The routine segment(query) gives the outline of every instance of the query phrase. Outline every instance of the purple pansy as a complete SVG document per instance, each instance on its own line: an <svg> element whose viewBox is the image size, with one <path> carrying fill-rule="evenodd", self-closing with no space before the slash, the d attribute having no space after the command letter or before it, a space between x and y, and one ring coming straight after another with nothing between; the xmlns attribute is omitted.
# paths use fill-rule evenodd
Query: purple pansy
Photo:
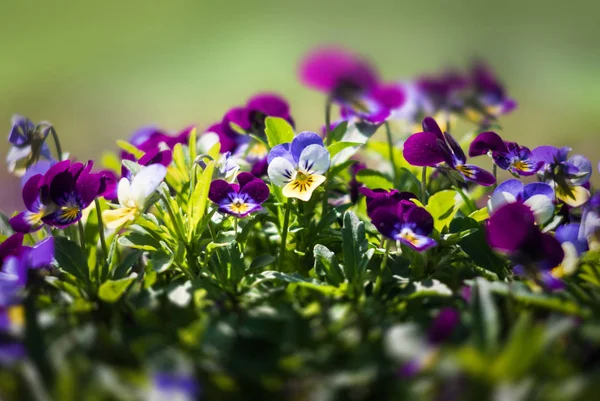
<svg viewBox="0 0 600 401"><path fill-rule="evenodd" d="M42 227L43 223L42 219L48 210L47 206L42 201L42 197L47 197L48 193L47 187L43 187L44 175L38 174L29 178L22 190L22 197L26 210L12 217L9 221L14 231L22 233L28 233L38 230Z"/></svg>
<svg viewBox="0 0 600 401"><path fill-rule="evenodd" d="M525 185L516 179L511 179L502 183L495 189L488 202L488 209L491 214L505 204L516 202L522 203L529 207L533 213L537 224L543 224L549 221L553 217L555 208L554 205L555 194L553 188L548 184L540 182L536 182Z"/></svg>
<svg viewBox="0 0 600 401"><path fill-rule="evenodd" d="M493 185L496 181L495 177L487 171L477 166L466 163L466 157L464 152L460 146L450 134L446 132L443 133L436 121L430 117L426 117L422 123L424 132L416 133L410 136L406 141L404 145L403 154L407 162L415 166L430 166L434 167L443 162L445 162L452 169L458 172L465 180L474 182L484 186L488 186Z"/></svg>
<svg viewBox="0 0 600 401"><path fill-rule="evenodd" d="M515 264L523 266L529 270L547 272L561 263L564 257L564 253L558 240L550 234L541 232L535 221L534 214L528 206L520 203L509 203L501 207L491 215L487 225L487 237L489 245L494 249L507 255Z"/></svg>
<svg viewBox="0 0 600 401"><path fill-rule="evenodd" d="M278 144L270 150L268 157L268 176L273 184L283 188L283 195L289 198L297 198L304 201L308 201L315 189L325 181L325 173L330 167L330 154L323 144L323 140L316 133L305 131L295 136L291 143Z"/></svg>
<svg viewBox="0 0 600 401"><path fill-rule="evenodd" d="M391 206L387 206L377 207L370 215L371 221L381 234L391 239L399 241L404 244L419 252L424 251L436 245L436 241L427 236L433 231L434 222L432 216L425 209L420 207L409 201L402 200Z"/></svg>
<svg viewBox="0 0 600 401"><path fill-rule="evenodd" d="M469 149L469 156L473 157L486 154L490 154L497 166L507 171L516 176L529 176L534 174L543 167L544 162L532 159L532 152L526 147L521 146L514 142L509 142L503 141L499 135L494 132L483 132L476 137L472 142Z"/></svg>
<svg viewBox="0 0 600 401"><path fill-rule="evenodd" d="M355 118L374 124L382 123L390 116L392 111L402 106L405 100L404 90L400 85L380 83L377 72L369 63L359 56L345 50L334 47L322 47L309 52L302 61L299 68L300 79L305 85L329 94L332 100L342 107L341 112L342 116L347 119Z"/></svg>
<svg viewBox="0 0 600 401"><path fill-rule="evenodd" d="M31 247L23 245L23 233L16 233L0 244L0 306L7 306L16 303L19 299L18 295L22 288L26 285L27 279L27 270L48 266L52 263L54 255L54 241L53 237L49 237Z"/></svg>
<svg viewBox="0 0 600 401"><path fill-rule="evenodd" d="M361 187L358 191L366 197L367 214L371 217L372 213L378 208L381 207L396 206L401 201L403 200L418 199L412 192L400 192L394 189L389 190L381 189L383 188L370 189L366 187Z"/></svg>
<svg viewBox="0 0 600 401"><path fill-rule="evenodd" d="M572 244L576 251L578 256L585 252L589 249L588 243L585 236L580 236L581 224L574 223L570 223L559 226L556 230L555 235L556 239L562 244L568 243Z"/></svg>
<svg viewBox="0 0 600 401"><path fill-rule="evenodd" d="M19 115L14 115L12 119L12 125L8 137L8 141L12 146L9 151L6 158L9 171L14 172L20 175L24 174L28 166L37 161L41 156L49 160L52 159L49 148L45 141L50 131L43 128L48 126L48 124L41 124L37 126L29 119Z"/></svg>
<svg viewBox="0 0 600 401"><path fill-rule="evenodd" d="M515 100L507 96L505 88L499 81L489 66L482 62L475 63L471 71L471 82L473 86L475 98L479 106L485 109L485 114L495 117L511 112L516 108L517 104Z"/></svg>
<svg viewBox="0 0 600 401"><path fill-rule="evenodd" d="M187 401L197 400L200 395L200 387L195 377L189 374L158 372L153 375L151 389L147 399L150 401L174 400Z"/></svg>
<svg viewBox="0 0 600 401"><path fill-rule="evenodd" d="M269 196L269 189L262 179L257 178L250 173L242 172L237 176L238 184L231 184L224 180L217 180L212 182L209 191L209 199L218 205L220 212L232 215L236 217L242 218L252 213L262 209L261 204L267 200Z"/></svg>

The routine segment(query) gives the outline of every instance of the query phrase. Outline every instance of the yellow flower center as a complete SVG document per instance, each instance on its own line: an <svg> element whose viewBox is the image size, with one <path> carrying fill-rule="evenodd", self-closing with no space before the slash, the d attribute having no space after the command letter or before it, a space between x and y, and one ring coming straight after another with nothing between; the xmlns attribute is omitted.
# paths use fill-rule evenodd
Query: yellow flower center
<svg viewBox="0 0 600 401"><path fill-rule="evenodd" d="M249 208L248 204L240 200L236 200L235 202L231 203L230 208L231 212L237 214L243 214L247 212Z"/></svg>
<svg viewBox="0 0 600 401"><path fill-rule="evenodd" d="M314 182L314 179L312 175L308 175L301 172L298 172L298 173L295 180L291 183L292 185L292 189L299 192L304 192L308 191L308 190Z"/></svg>
<svg viewBox="0 0 600 401"><path fill-rule="evenodd" d="M515 169L521 171L527 171L529 167L525 162L521 161L517 161L512 164L514 168Z"/></svg>
<svg viewBox="0 0 600 401"><path fill-rule="evenodd" d="M24 309L22 306L18 305L19 306L15 306L8 308L7 313L9 321L14 325L18 326L23 326L25 321Z"/></svg>
<svg viewBox="0 0 600 401"><path fill-rule="evenodd" d="M60 214L63 220L66 221L72 221L76 219L78 217L80 210L77 206L62 206L60 210Z"/></svg>

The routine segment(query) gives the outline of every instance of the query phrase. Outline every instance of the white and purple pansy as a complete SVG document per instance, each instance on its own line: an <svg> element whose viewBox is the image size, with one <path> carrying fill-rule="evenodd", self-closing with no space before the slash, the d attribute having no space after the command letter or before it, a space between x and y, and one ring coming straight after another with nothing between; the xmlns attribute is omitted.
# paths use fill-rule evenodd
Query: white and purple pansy
<svg viewBox="0 0 600 401"><path fill-rule="evenodd" d="M330 154L323 144L323 140L315 132L300 132L291 143L286 143L274 146L268 156L268 176L273 184L283 188L283 195L289 198L297 198L304 201L308 201L315 189L325 181L325 174L330 165Z"/></svg>
<svg viewBox="0 0 600 401"><path fill-rule="evenodd" d="M549 184L538 182L530 183L525 185L516 179L511 179L504 182L497 187L489 199L487 206L491 215L504 204L517 202L522 203L529 207L534 215L536 223L540 225L546 223L553 217L555 208L554 204L555 194L553 189Z"/></svg>
<svg viewBox="0 0 600 401"><path fill-rule="evenodd" d="M231 184L224 180L216 180L211 183L209 194L209 199L219 206L219 212L242 218L252 213L262 209L261 204L267 200L270 194L268 186L262 180L247 172L242 172L237 176L238 184Z"/></svg>
<svg viewBox="0 0 600 401"><path fill-rule="evenodd" d="M391 206L384 206L376 208L370 215L373 224L381 234L391 239L399 241L404 244L419 252L424 251L436 245L436 241L427 236L433 231L434 223L432 216L426 210L407 200L402 200Z"/></svg>
<svg viewBox="0 0 600 401"><path fill-rule="evenodd" d="M532 153L527 147L521 146L514 142L508 142L503 140L497 133L489 131L479 134L472 142L469 149L469 156L472 157L488 154L493 158L495 164L500 168L508 171L515 176L529 176L534 174L544 166L543 162L532 158Z"/></svg>

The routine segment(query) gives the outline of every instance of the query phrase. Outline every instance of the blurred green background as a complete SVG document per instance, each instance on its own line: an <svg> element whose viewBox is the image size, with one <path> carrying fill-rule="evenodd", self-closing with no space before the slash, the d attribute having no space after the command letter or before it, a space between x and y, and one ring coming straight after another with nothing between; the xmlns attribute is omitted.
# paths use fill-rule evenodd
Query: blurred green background
<svg viewBox="0 0 600 401"><path fill-rule="evenodd" d="M80 159L93 158L105 150L114 150L116 138L126 138L138 127L153 123L173 131L195 122L202 129L220 118L229 107L242 103L253 93L265 90L277 91L289 99L299 129L317 129L322 122L323 96L302 87L296 80L296 63L305 51L321 43L339 43L369 56L388 80L409 78L421 73L434 72L447 65L465 66L474 56L486 58L505 81L511 94L520 102L519 110L503 120L505 136L531 146L544 143L570 146L596 161L600 158L600 63L598 15L600 3L592 1L549 2L544 0L491 2L478 0L458 1L294 1L270 0L248 1L112 1L92 2L25 0L0 3L0 120L8 133L12 113L24 114L35 121L51 120L61 136L64 148ZM21 207L19 183L2 169L0 209L9 213ZM0 150L4 155L8 147L3 140Z"/></svg>

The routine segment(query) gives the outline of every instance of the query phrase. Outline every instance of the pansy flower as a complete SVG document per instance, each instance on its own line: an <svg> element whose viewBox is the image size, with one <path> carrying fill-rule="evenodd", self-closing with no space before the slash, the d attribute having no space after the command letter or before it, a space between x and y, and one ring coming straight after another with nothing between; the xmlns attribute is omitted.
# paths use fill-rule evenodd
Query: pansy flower
<svg viewBox="0 0 600 401"><path fill-rule="evenodd" d="M83 210L89 206L100 193L103 186L102 183L103 177L99 174L90 172L94 163L90 160L85 164L78 162L73 162L69 160L65 160L51 167L45 175L42 189L43 193L47 190L48 195L48 199L43 199L48 211L42 218L43 222L58 228L63 228L75 223L81 219Z"/></svg>
<svg viewBox="0 0 600 401"><path fill-rule="evenodd" d="M402 87L395 84L383 84L379 82L378 74L372 66L359 56L339 48L327 47L313 50L302 60L299 70L300 80L306 85L312 88L327 93L334 102L340 104L342 117L349 119L354 118L375 124L381 123L390 117L392 111L404 104L405 96Z"/></svg>
<svg viewBox="0 0 600 401"><path fill-rule="evenodd" d="M476 137L472 142L469 149L469 156L474 157L486 154L490 154L493 159L495 164L500 168L508 171L515 176L529 176L534 174L543 167L544 162L532 159L532 154L528 147L521 146L514 142L503 141L499 135L493 132L483 132Z"/></svg>
<svg viewBox="0 0 600 401"><path fill-rule="evenodd" d="M540 146L533 149L531 158L542 163L543 167L538 172L542 177L542 179L549 181L555 188L557 198L561 200L568 205L574 207L582 206L590 197L590 192L585 186L588 182L592 172L592 166L590 161L585 156L579 155L567 156L571 149L568 147L557 148L553 146Z"/></svg>
<svg viewBox="0 0 600 401"><path fill-rule="evenodd" d="M372 189L365 187L359 188L359 192L365 196L366 198L367 213L370 217L376 209L381 207L396 206L401 201L403 200L418 199L412 192L400 192L394 189L388 190L380 188Z"/></svg>
<svg viewBox="0 0 600 401"><path fill-rule="evenodd" d="M483 114L483 120L477 119L480 123L486 124L490 118L495 118L501 115L506 114L512 111L516 108L517 104L515 100L507 96L505 89L489 66L483 62L479 62L474 64L471 70L470 80L473 88L473 94L477 109Z"/></svg>
<svg viewBox="0 0 600 401"><path fill-rule="evenodd" d="M22 233L27 233L39 230L43 225L42 219L49 209L42 201L42 191L45 192L45 199L48 195L48 187L43 188L44 176L40 174L29 177L22 190L22 196L26 210L12 217L9 221L14 231Z"/></svg>
<svg viewBox="0 0 600 401"><path fill-rule="evenodd" d="M123 226L128 223L132 222L145 210L146 204L151 195L155 192L166 176L166 167L160 164L154 164L140 168L142 169L131 179L124 177L119 181L117 191L120 207L112 210L106 210L102 213L107 229L116 229Z"/></svg>
<svg viewBox="0 0 600 401"><path fill-rule="evenodd" d="M511 179L502 183L495 189L488 202L488 209L491 214L505 204L516 202L522 203L529 207L534 214L536 223L541 225L547 222L553 217L555 208L553 202L555 198L554 190L550 185L540 182L536 182L525 185L516 179Z"/></svg>
<svg viewBox="0 0 600 401"><path fill-rule="evenodd" d="M209 194L209 199L219 206L219 211L237 217L242 218L252 213L262 209L261 204L267 200L269 196L269 189L262 179L257 178L250 173L242 172L237 176L238 184L231 184L224 180L216 180L211 183Z"/></svg>
<svg viewBox="0 0 600 401"><path fill-rule="evenodd" d="M41 157L48 159L52 158L49 148L45 141L47 136L50 132L47 128L48 124L41 124L37 126L29 119L16 114L12 119L12 126L8 138L9 143L12 145L7 155L6 161L7 161L9 172L14 173L19 176L23 175L28 167L35 162Z"/></svg>
<svg viewBox="0 0 600 401"><path fill-rule="evenodd" d="M323 144L323 140L314 132L300 132L291 143L286 143L274 146L268 156L268 175L272 183L283 188L283 195L289 198L297 198L304 201L308 201L315 189L325 181L325 173L330 167L330 154Z"/></svg>
<svg viewBox="0 0 600 401"><path fill-rule="evenodd" d="M559 280L551 274L551 270L562 262L564 257L564 252L559 241L553 235L541 232L539 228L535 223L535 216L529 207L520 203L510 203L501 207L491 215L487 225L487 239L490 246L497 251L505 254L516 266L515 271L524 273L539 281L549 290L562 288Z"/></svg>
<svg viewBox="0 0 600 401"><path fill-rule="evenodd" d="M434 223L432 216L425 209L420 207L409 201L401 200L393 206L378 207L370 213L371 221L378 231L388 238L399 241L404 244L419 252L424 251L436 245L436 241L427 236L433 231Z"/></svg>
<svg viewBox="0 0 600 401"><path fill-rule="evenodd" d="M442 133L441 129L435 120L430 117L426 117L422 123L424 132L416 133L409 137L404 144L403 154L407 162L414 166L430 166L434 167L445 161L448 167L456 171L466 180L485 186L493 185L496 181L495 177L490 173L480 167L466 163L466 157L464 152L460 146L450 134L446 132Z"/></svg>

